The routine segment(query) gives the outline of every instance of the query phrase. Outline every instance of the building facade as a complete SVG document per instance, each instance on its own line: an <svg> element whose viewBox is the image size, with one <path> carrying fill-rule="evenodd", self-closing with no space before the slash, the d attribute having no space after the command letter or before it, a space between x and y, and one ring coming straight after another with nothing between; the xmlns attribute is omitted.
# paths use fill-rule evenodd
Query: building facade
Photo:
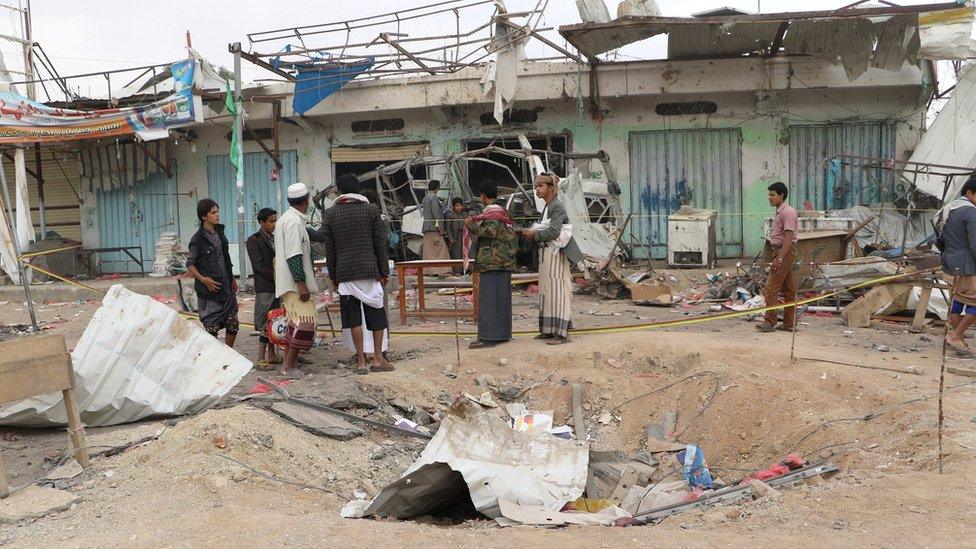
<svg viewBox="0 0 976 549"><path fill-rule="evenodd" d="M516 147L515 136L523 132L537 148L581 152L604 150L610 155L622 192L624 210L634 215L628 230L647 244L655 258L666 257L666 217L682 204L718 209L717 236L719 258L753 257L761 248L762 220L770 214L765 188L774 181L784 181L792 188L790 202L798 208L826 209L891 200L898 184L879 172L845 170L834 187L827 188L824 161L837 154L903 159L913 150L924 129L925 111L932 87L929 67L906 65L899 71L872 69L850 82L841 66L810 57L743 57L729 59L650 61L601 64L598 69L598 110L591 109L589 68L575 63L551 62L522 63L514 109L500 126L491 117L491 98L482 92L478 67L448 75L351 82L301 117L292 116L289 100L283 101L279 140L281 166L276 183L270 180L274 163L254 139L245 140L245 235L256 230L255 211L266 206L285 207L283 188L298 180L318 189L330 186L338 173L359 173L419 154L442 154L477 148L493 142ZM231 120L226 115L210 111L208 122L165 148L173 178L156 171L128 189L101 190L79 183L81 235L86 248L105 247L137 242L151 258L153 240L166 231L177 231L185 244L196 228L195 201L209 196L221 203L229 227L236 209L236 189L228 155ZM249 127L268 141L272 110L268 103L246 101ZM276 84L251 94L288 92L286 84ZM468 173L472 181L489 174ZM421 177L441 178L444 174L430 173Z"/></svg>

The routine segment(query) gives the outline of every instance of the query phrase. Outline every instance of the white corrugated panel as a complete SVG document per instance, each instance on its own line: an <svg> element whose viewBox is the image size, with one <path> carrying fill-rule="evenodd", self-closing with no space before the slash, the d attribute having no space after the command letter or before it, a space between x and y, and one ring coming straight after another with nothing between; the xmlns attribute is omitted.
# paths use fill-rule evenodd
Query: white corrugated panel
<svg viewBox="0 0 976 549"><path fill-rule="evenodd" d="M132 292L120 285L114 285L109 289L71 354L76 382L75 389L82 422L88 426L106 426L132 422L150 416L177 416L199 412L213 405L236 385L253 365L248 359L205 332L199 325L184 318L175 310L148 297ZM53 393L23 400L0 407L0 424L37 427L66 424L66 414L61 393Z"/></svg>
<svg viewBox="0 0 976 549"><path fill-rule="evenodd" d="M976 169L976 64L968 63L963 69L952 95L938 115L930 128L923 136L911 157L911 161L916 162L954 166ZM941 198L945 189L946 178L942 176L921 173L915 183L920 191ZM951 183L946 196L951 197L958 193L958 189L966 180L966 176L957 176Z"/></svg>

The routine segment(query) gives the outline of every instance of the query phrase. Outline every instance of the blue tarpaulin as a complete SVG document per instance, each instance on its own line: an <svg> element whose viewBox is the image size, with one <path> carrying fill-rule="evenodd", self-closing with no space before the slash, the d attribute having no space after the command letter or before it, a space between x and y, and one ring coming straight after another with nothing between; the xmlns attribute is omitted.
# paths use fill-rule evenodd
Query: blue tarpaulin
<svg viewBox="0 0 976 549"><path fill-rule="evenodd" d="M293 109L295 113L301 115L311 109L327 97L342 88L345 84L371 68L374 63L374 59L370 58L361 62L344 64L314 65L296 66L297 71L293 103Z"/></svg>

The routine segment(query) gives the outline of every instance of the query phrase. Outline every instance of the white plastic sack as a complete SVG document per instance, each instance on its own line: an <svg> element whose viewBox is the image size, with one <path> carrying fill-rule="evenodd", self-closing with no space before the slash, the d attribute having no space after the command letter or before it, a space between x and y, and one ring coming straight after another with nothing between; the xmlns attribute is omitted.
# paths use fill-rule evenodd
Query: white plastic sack
<svg viewBox="0 0 976 549"><path fill-rule="evenodd" d="M113 285L86 328L72 354L76 383L76 394L83 423L89 426L106 426L130 422L154 415L180 415L199 412L213 405L236 385L253 365L248 359L208 334L195 323L183 318L174 310L148 297L130 291L121 285ZM0 424L36 427L67 424L61 393L27 399L0 408Z"/></svg>

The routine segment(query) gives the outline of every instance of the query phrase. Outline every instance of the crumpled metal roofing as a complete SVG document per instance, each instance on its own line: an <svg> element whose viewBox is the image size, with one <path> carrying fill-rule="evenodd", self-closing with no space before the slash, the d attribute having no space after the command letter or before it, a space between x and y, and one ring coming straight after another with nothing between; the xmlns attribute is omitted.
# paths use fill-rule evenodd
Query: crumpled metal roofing
<svg viewBox="0 0 976 549"><path fill-rule="evenodd" d="M622 17L606 23L585 23L560 27L559 33L585 55L591 58L634 42L662 34L669 34L668 59L727 57L743 55L764 50L774 45L780 31L785 29L785 38L781 37L786 54L802 54L815 55L837 60L843 51L848 54L846 60L842 59L849 76L854 78L872 66L894 70L902 67L898 59L912 59L918 50L917 31L919 12L959 9L955 4L935 4L927 6L913 6L796 13L689 18L665 17Z"/></svg>

